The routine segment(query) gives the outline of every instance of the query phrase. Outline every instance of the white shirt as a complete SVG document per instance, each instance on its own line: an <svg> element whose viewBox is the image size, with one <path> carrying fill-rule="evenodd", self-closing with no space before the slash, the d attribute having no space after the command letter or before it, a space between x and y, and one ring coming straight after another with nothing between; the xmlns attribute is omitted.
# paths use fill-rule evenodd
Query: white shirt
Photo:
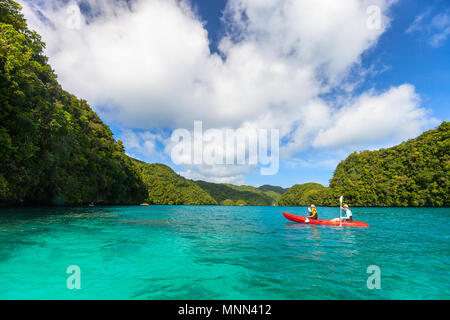
<svg viewBox="0 0 450 320"><path fill-rule="evenodd" d="M342 218L350 219L348 218L352 217L352 212L348 209L346 210L344 209L345 216Z"/></svg>

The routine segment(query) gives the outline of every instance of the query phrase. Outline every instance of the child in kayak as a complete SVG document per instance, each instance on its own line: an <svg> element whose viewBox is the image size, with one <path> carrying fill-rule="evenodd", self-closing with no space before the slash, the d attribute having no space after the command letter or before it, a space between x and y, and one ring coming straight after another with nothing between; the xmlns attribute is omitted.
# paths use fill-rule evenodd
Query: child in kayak
<svg viewBox="0 0 450 320"><path fill-rule="evenodd" d="M316 207L313 203L308 210L309 212L307 217L310 219L314 220L318 219L318 215Z"/></svg>
<svg viewBox="0 0 450 320"><path fill-rule="evenodd" d="M342 208L344 211L345 216L342 217L341 220L341 221L345 221L349 222L353 221L352 216L352 212L350 210L348 205L346 203ZM340 219L341 218L335 218L330 221L339 221Z"/></svg>

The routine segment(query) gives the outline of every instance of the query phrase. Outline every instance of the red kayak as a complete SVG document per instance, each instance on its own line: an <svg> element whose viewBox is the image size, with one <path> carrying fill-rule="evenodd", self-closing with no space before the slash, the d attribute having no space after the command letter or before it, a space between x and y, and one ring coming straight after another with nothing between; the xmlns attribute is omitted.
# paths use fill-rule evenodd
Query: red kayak
<svg viewBox="0 0 450 320"><path fill-rule="evenodd" d="M324 220L319 219L315 220L309 219L309 222L306 222L306 217L294 215L287 213L283 212L283 215L289 220L301 223L310 224L330 225L335 226L339 226L340 222L338 221ZM370 227L367 223L356 221L347 222L343 221L342 226L364 227Z"/></svg>

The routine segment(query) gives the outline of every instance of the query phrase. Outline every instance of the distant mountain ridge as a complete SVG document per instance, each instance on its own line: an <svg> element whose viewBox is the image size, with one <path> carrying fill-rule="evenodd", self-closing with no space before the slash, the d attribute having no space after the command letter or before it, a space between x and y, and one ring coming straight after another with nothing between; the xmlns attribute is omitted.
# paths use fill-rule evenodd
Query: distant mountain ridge
<svg viewBox="0 0 450 320"><path fill-rule="evenodd" d="M290 188L284 188L279 186L275 186L269 185L265 184L267 185L263 185L257 188L262 191L271 191L275 192L279 194L283 194Z"/></svg>
<svg viewBox="0 0 450 320"><path fill-rule="evenodd" d="M281 194L271 191L264 191L252 186L242 185L243 186L238 186L230 184L222 184L203 181L194 181L198 185L209 194L220 204L224 203L228 205L235 204L238 200L248 205L257 206L255 205L270 206L275 205Z"/></svg>

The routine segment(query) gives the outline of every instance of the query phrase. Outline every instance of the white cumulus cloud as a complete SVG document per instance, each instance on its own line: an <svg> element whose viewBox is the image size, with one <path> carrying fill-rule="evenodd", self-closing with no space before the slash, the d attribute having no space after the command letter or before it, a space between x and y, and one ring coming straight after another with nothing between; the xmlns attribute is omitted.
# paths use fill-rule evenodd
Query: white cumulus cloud
<svg viewBox="0 0 450 320"><path fill-rule="evenodd" d="M413 137L419 134L422 127L434 123L434 120L429 120L425 110L418 107L420 103L420 99L412 85L406 84L399 87L395 87L381 94L372 94L368 92L358 97L351 103L336 111L331 114L330 125L320 130L312 143L314 147L335 147L350 146L354 148L360 148L370 146L377 146L380 142L391 141L399 142L409 137Z"/></svg>

